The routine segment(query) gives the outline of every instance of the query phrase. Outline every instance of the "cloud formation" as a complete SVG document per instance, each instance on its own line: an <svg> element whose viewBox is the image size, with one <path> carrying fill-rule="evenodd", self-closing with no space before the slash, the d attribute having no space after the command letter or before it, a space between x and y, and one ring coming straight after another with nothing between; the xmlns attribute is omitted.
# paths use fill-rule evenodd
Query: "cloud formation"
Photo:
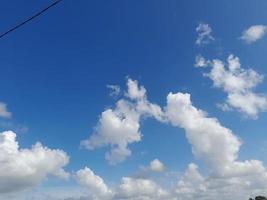
<svg viewBox="0 0 267 200"><path fill-rule="evenodd" d="M244 199L248 199L248 197L252 197L260 194L265 195L267 194L266 188L267 180L266 171L259 173L254 173L252 172L242 176L226 177L222 177L204 176L200 173L197 165L191 163L179 181L175 190L175 194L178 195L178 199L191 199L210 200L219 199L217 200L234 199L240 200Z"/></svg>
<svg viewBox="0 0 267 200"><path fill-rule="evenodd" d="M114 199L123 200L127 199L132 200L154 200L169 199L170 194L166 191L155 182L149 179L135 178L127 177L123 177L120 184L116 190L116 194Z"/></svg>
<svg viewBox="0 0 267 200"><path fill-rule="evenodd" d="M267 26L265 25L254 25L250 27L242 32L242 36L240 38L246 42L248 43L252 43L257 41L263 37L266 33L267 29Z"/></svg>
<svg viewBox="0 0 267 200"><path fill-rule="evenodd" d="M187 169L182 176L178 179L175 187L168 190L164 189L157 183L149 178L140 178L124 177L120 184L111 189L104 189L111 192L110 199L148 200L167 199L177 200L184 199L198 199L209 200L218 199L222 200L232 198L240 200L258 194L256 193L266 194L267 175L266 170L261 161L252 159L250 160L239 160L239 151L242 144L241 140L229 129L225 127L215 118L211 117L204 111L195 107L191 101L190 93L169 93L167 97L167 104L164 109L161 109L161 117L155 114L151 116L163 123L169 123L174 126L185 130L185 135L192 148L193 155L199 160L203 161L208 170L205 175L201 174L197 165L193 163L189 164ZM137 81L128 80L128 91L126 96L131 99L145 100L149 105L146 95L146 88L138 86ZM250 80L246 82L251 86L242 86L242 80L240 84L218 83L229 90L237 91L241 87L246 89L252 87L257 81ZM229 71L232 72L240 68L239 63L237 58L231 55L228 59L229 65ZM163 168L160 161L155 160L150 163L149 168L160 172ZM252 72L242 71L242 76L253 77L257 76ZM139 113L144 109L137 109L138 104L132 104L135 111ZM110 188L105 185L104 188ZM233 191L239 191L238 193Z"/></svg>
<svg viewBox="0 0 267 200"><path fill-rule="evenodd" d="M130 78L127 82L128 89L124 98L118 101L115 109L108 109L102 113L97 130L86 142L92 148L109 145L111 149L108 155L112 155L112 151L118 151L119 159L125 158L124 151L130 151L127 145L141 137L140 130L140 119L150 116L163 123L168 123L174 126L185 130L185 135L192 148L192 153L197 159L202 161L207 168L206 173L202 174L197 164L191 163L172 188L166 189L151 177L142 178L138 177L122 177L119 184L107 185L103 178L95 174L88 166L74 173L75 180L86 190L74 196L65 197L60 200L83 200L87 199L100 200L158 200L162 199L171 200L189 199L211 200L216 199L221 200L234 198L240 200L259 193L266 194L267 174L262 162L258 160L239 160L239 153L241 141L230 129L225 127L215 118L211 117L204 111L195 107L191 100L191 95L186 93L168 93L166 106L162 109L157 105L150 103L146 95L146 89ZM0 166L0 192L17 191L38 184L50 174L67 178L68 174L62 169L68 162L68 156L62 150L51 150L38 143L30 149L19 149L15 133L11 132L5 132L0 134L0 162L5 164ZM167 168L156 158L149 165L150 170L161 172ZM230 70L234 71L239 68L238 59L231 56L228 61ZM235 91L236 87L225 83L220 83ZM52 200L61 198L49 196ZM252 80L251 85L256 84Z"/></svg>
<svg viewBox="0 0 267 200"><path fill-rule="evenodd" d="M216 118L211 118L203 111L194 107L191 102L190 96L189 94L177 93L176 94L170 93L167 98L166 114L172 125L185 129L186 136L189 142L192 146L192 151L195 156L205 162L209 169L212 176L223 177L239 176L251 172L262 172L264 169L260 161L251 160L242 162L237 161L239 149L241 145L241 141L232 132L232 131L222 126Z"/></svg>
<svg viewBox="0 0 267 200"><path fill-rule="evenodd" d="M41 143L37 143L28 149L24 149L20 148L18 143L16 140L16 134L11 131L6 131L1 133L0 134L0 193L5 193L22 190L29 187L35 186L42 182L49 175L53 175L64 179L68 178L69 174L64 171L63 167L67 165L69 161L69 158L65 152L61 150L55 149L49 149L48 147L44 147Z"/></svg>
<svg viewBox="0 0 267 200"><path fill-rule="evenodd" d="M201 55L197 55L195 59L195 63L194 66L197 67L203 68L208 67L209 63L209 61L208 61Z"/></svg>
<svg viewBox="0 0 267 200"><path fill-rule="evenodd" d="M8 111L7 106L5 103L1 102L0 103L0 117L5 118L11 118L12 114L12 113Z"/></svg>
<svg viewBox="0 0 267 200"><path fill-rule="evenodd" d="M110 151L106 153L106 158L111 164L115 164L124 161L127 157L131 155L131 151L127 146L132 143L141 141L142 136L140 130L140 121L142 117L147 117L152 116L160 121L163 120L163 113L161 109L158 105L151 103L147 100L145 87L139 87L137 82L130 79L128 79L127 83L128 89L125 95L126 99L120 99L117 103L115 109L108 109L103 112L102 113L97 126L91 136L87 140L83 140L81 143L82 146L88 149L93 150L100 147L106 146L110 146Z"/></svg>
<svg viewBox="0 0 267 200"><path fill-rule="evenodd" d="M76 172L76 179L78 182L80 184L88 190L88 194L85 198L89 198L95 200L127 200L125 199L134 200L158 200L168 198L170 194L159 186L159 185L152 180L142 178L122 177L121 182L113 188L108 187L100 176L96 175L92 170L87 167L83 169Z"/></svg>
<svg viewBox="0 0 267 200"><path fill-rule="evenodd" d="M205 45L211 43L209 42L214 41L214 37L212 35L212 30L210 26L209 25L209 24L200 23L196 28L197 35L196 44L202 46L200 45Z"/></svg>
<svg viewBox="0 0 267 200"><path fill-rule="evenodd" d="M267 96L263 94L255 93L254 90L258 84L260 84L263 80L264 76L259 74L255 70L251 69L246 69L242 68L239 58L231 54L228 58L226 63L218 59L215 59L211 61L201 58L201 62L196 62L196 67L206 66L210 66L211 70L203 75L209 78L213 81L213 87L223 89L223 91L227 93L227 98L225 102L219 106L224 110L228 110L235 109L249 117L253 118L257 118L258 114L267 110Z"/></svg>
<svg viewBox="0 0 267 200"><path fill-rule="evenodd" d="M120 86L116 85L107 85L107 87L110 91L110 96L118 96L119 95L121 90L120 91Z"/></svg>
<svg viewBox="0 0 267 200"><path fill-rule="evenodd" d="M105 183L103 179L95 174L90 168L86 167L85 168L77 171L75 176L78 183L82 186L86 188L91 195L91 199L95 200L109 199L113 196L112 192Z"/></svg>
<svg viewBox="0 0 267 200"><path fill-rule="evenodd" d="M158 159L155 159L151 161L149 167L150 170L156 172L163 172L165 169L165 167L163 163Z"/></svg>

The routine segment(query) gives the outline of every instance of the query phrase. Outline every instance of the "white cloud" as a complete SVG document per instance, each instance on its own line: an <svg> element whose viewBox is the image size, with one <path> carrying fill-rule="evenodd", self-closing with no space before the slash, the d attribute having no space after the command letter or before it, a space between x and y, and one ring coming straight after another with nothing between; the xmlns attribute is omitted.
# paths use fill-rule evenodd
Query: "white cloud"
<svg viewBox="0 0 267 200"><path fill-rule="evenodd" d="M12 113L8 111L7 106L5 103L1 102L0 103L0 117L5 118L10 118L12 115Z"/></svg>
<svg viewBox="0 0 267 200"><path fill-rule="evenodd" d="M106 188L105 191L112 191L111 199L146 200L168 199L173 200L178 200L183 199L188 200L192 199L209 200L217 199L221 200L233 198L239 200L260 194L267 194L266 186L267 182L267 172L261 161L252 159L241 161L238 159L241 141L231 130L221 125L219 121L215 118L209 117L206 112L193 106L191 101L190 94L182 93L170 93L167 97L167 104L163 111L159 108L161 110L160 115L154 113L158 112L149 112L144 109L139 109L138 105L141 101L146 104L150 104L146 96L146 91L144 87L138 87L137 82L131 80L130 84L135 83L127 93L127 97L132 99L126 107L116 105L116 109L123 110L131 108L137 116L148 115L153 117L161 122L169 123L176 127L185 129L185 135L188 141L192 146L192 152L195 157L203 162L207 168L205 176L201 174L196 164L190 164L184 174L178 179L175 187L168 190L163 189L160 185L151 179L145 178L138 178L124 177L120 184L111 189L104 184L99 188ZM223 86L228 90L235 91L241 88L246 90L257 85L257 80L249 79L246 86L242 81L237 80L238 83L233 85L219 81L218 84ZM238 59L231 56L228 60L229 64L230 62L228 71L234 72L241 68ZM148 168L161 169L159 162L153 160ZM237 75L238 80L240 76L253 77L258 77L252 72L242 72L242 75ZM118 138L113 141L109 137L106 144L118 144ZM107 136L102 138L97 136L101 145ZM119 137L121 133L113 132L114 137ZM99 177L100 183L105 182ZM91 171L91 176L97 176ZM125 100L120 100L125 103Z"/></svg>
<svg viewBox="0 0 267 200"><path fill-rule="evenodd" d="M211 33L212 33L212 29L211 28L209 25L209 24L200 23L197 27L196 29L197 35L196 44L199 45L204 45L209 43L214 40L214 38Z"/></svg>
<svg viewBox="0 0 267 200"><path fill-rule="evenodd" d="M109 188L101 177L97 175L90 169L86 167L86 168L78 171L75 176L78 183L87 189L89 194L83 199L91 199L98 200L102 199L115 200L153 200L168 199L170 196L170 194L159 186L157 183L152 180L148 179L140 178L124 177L121 179L121 183L112 188L113 189Z"/></svg>
<svg viewBox="0 0 267 200"><path fill-rule="evenodd" d="M146 88L145 90L144 86L138 86L138 82L134 80L130 79L128 79L127 82L128 90L126 94L126 96L133 100L139 99L141 100L145 98L146 98Z"/></svg>
<svg viewBox="0 0 267 200"><path fill-rule="evenodd" d="M267 193L266 187L267 181L267 175L265 171L259 174L246 174L245 176L229 177L215 177L209 176L205 177L199 172L198 167L194 164L189 164L188 168L178 183L175 192L179 199L184 199L188 200L191 199L210 200L219 199L217 200L234 199L240 200L247 199L250 197L254 197L258 195L266 195Z"/></svg>
<svg viewBox="0 0 267 200"><path fill-rule="evenodd" d="M233 56L235 55L230 55L227 60L227 65L222 61L218 59L211 61L207 61L211 67L211 71L203 75L210 78L213 82L214 87L223 89L227 93L227 97L226 102L219 105L224 110L228 110L235 109L239 111L249 117L253 118L257 118L259 112L263 112L267 110L267 96L262 94L258 94L254 92L256 86L263 81L264 76L259 74L253 69L245 69L241 68L241 65L238 57Z"/></svg>
<svg viewBox="0 0 267 200"><path fill-rule="evenodd" d="M110 96L117 96L120 94L120 90L121 91L119 86L117 85L107 85L107 87L110 91Z"/></svg>
<svg viewBox="0 0 267 200"><path fill-rule="evenodd" d="M134 101L132 104L138 114L141 116L147 117L147 116L156 118L157 120L162 122L166 119L164 119L164 114L160 106L157 105L152 103L147 100L146 91L146 90L143 85L139 87L137 81L130 79L128 79L127 82L128 90L125 96L130 98L133 102Z"/></svg>
<svg viewBox="0 0 267 200"><path fill-rule="evenodd" d="M69 158L65 152L61 150L55 149L55 150L44 147L41 143L37 143L29 149L23 149L19 148L18 142L16 140L16 134L11 131L1 132L0 136L0 193L4 193L16 191L24 189L28 187L35 186L42 182L48 175L52 175L57 176L61 178L68 178L68 174L62 168L69 163Z"/></svg>
<svg viewBox="0 0 267 200"><path fill-rule="evenodd" d="M236 176L247 173L251 171L260 172L264 169L259 161L249 161L241 162L237 161L239 149L241 145L240 140L232 132L232 131L222 126L216 118L209 118L205 112L194 107L191 102L189 94L178 93L174 94L170 93L167 98L166 114L171 123L174 125L185 129L187 139L192 146L192 150L194 155L205 162L213 176Z"/></svg>
<svg viewBox="0 0 267 200"><path fill-rule="evenodd" d="M139 129L141 117L152 116L159 120L163 120L163 114L161 108L157 105L151 103L147 101L146 94L146 90L142 86L138 87L138 82L130 79L127 81L128 89L126 96L130 98L130 100L124 99L119 100L116 105L115 109L108 109L102 112L99 122L93 134L88 139L81 142L81 145L91 150L104 146L110 146L111 150L106 153L106 158L111 164L115 164L124 160L131 155L131 151L127 146L132 143L141 141L142 136Z"/></svg>
<svg viewBox="0 0 267 200"><path fill-rule="evenodd" d="M103 179L100 177L94 174L94 172L89 168L85 167L85 168L80 170L76 172L76 179L78 183L87 189L88 189L92 199L96 200L101 199L109 199L113 196L112 192L105 183Z"/></svg>
<svg viewBox="0 0 267 200"><path fill-rule="evenodd" d="M147 179L137 178L123 177L121 183L118 188L114 199L123 200L127 199L132 200L155 200L168 199L169 197L169 193L160 187L158 184L151 180Z"/></svg>
<svg viewBox="0 0 267 200"><path fill-rule="evenodd" d="M243 31L241 38L243 40L248 43L252 43L262 38L265 34L267 30L267 26L265 25L254 25Z"/></svg>
<svg viewBox="0 0 267 200"><path fill-rule="evenodd" d="M207 190L206 185L204 181L205 180L203 176L199 173L198 168L198 166L193 163L192 163L190 164L189 164L188 168L182 177L179 181L176 188L175 193L184 197L184 199L194 199L194 197L198 196L199 193L204 192Z"/></svg>
<svg viewBox="0 0 267 200"><path fill-rule="evenodd" d="M253 118L257 118L257 116L259 112L263 112L267 110L267 99L266 95L258 94L252 92L249 92L245 93L235 93L229 94L227 100L227 104L232 106L233 107L238 109L239 111L244 113Z"/></svg>
<svg viewBox="0 0 267 200"><path fill-rule="evenodd" d="M149 167L150 170L157 172L161 172L165 170L165 166L164 165L160 160L156 159L155 159L151 161Z"/></svg>
<svg viewBox="0 0 267 200"><path fill-rule="evenodd" d="M205 200L220 199L222 200L232 198L240 200L257 194L257 192L267 194L265 187L267 183L267 177L266 170L261 161L255 160L238 161L238 154L241 144L240 140L232 133L232 131L224 127L214 118L209 118L205 112L194 107L191 102L189 94L184 94L180 93L174 94L170 93L167 98L167 102L166 113L171 123L174 125L185 129L186 136L189 142L192 146L192 151L194 155L205 163L208 168L208 174L205 178L198 170L198 167L194 164L190 164L185 173L177 184L176 193L180 199L201 199ZM233 193L234 191L238 191L238 193Z"/></svg>
<svg viewBox="0 0 267 200"><path fill-rule="evenodd" d="M102 113L98 125L93 133L88 140L84 140L81 144L85 147L91 150L100 147L108 145L112 146L111 147L111 151L106 154L106 159L110 161L111 164L115 164L124 160L128 156L132 154L128 147L128 144L135 142L141 141L141 134L139 130L140 126L139 122L140 118L139 114L135 111L131 104L123 100L117 101L117 105L114 110L108 109Z"/></svg>
<svg viewBox="0 0 267 200"><path fill-rule="evenodd" d="M208 60L207 62L206 59L201 55L197 55L195 59L195 63L194 66L196 67L200 67L204 68L208 66L209 62L208 64Z"/></svg>

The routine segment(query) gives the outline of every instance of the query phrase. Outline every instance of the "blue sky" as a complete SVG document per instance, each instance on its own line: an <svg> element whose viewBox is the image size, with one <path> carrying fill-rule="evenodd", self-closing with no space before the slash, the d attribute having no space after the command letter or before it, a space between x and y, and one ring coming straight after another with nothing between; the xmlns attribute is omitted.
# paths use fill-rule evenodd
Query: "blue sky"
<svg viewBox="0 0 267 200"><path fill-rule="evenodd" d="M221 125L231 130L243 143L238 154L238 160L260 160L266 166L267 139L266 128L267 113L264 108L257 112L257 117L249 116L234 107L229 111L224 111L217 106L218 103L223 103L228 96L224 86L216 87L212 79L203 75L211 70L194 67L196 55L201 55L211 63L213 58L226 62L230 53L238 57L244 70L251 68L261 75L267 75L267 59L265 55L267 48L267 36L263 36L254 42L248 42L241 38L243 31L254 25L262 25L264 30L267 18L266 10L267 2L263 0L214 1L210 0L196 1L155 1L151 0L143 1L73 1L65 0L42 16L0 40L1 91L0 102L7 104L8 111L12 113L12 117L1 117L0 131L11 130L17 134L17 140L21 148L29 148L38 141L51 149L60 149L70 156L70 162L63 168L71 174L87 166L111 185L119 183L122 177L148 173L146 168L152 160L159 159L167 169L162 175L154 174L147 175L166 183L170 179L162 180L169 173L177 173L181 178L191 162L195 163L203 174L209 176L209 168L202 159L198 159L192 152L192 146L185 136L185 130L157 120L153 117L144 117L139 121L142 137L141 141L128 144L132 154L122 161L111 166L105 158L105 152L110 151L110 146L105 145L101 148L90 150L80 146L81 141L90 138L98 124L103 111L109 108L116 109L115 105L118 100L127 98L127 81L134 80L146 88L148 101L158 105L164 110L167 95L171 92L175 93L179 92L191 94L191 102L197 108L205 111L212 117L217 118ZM1 1L1 33L47 5L52 1L39 2L33 1ZM211 34L213 38L205 44L197 45L196 40L198 36L196 29L200 24L208 24L212 30ZM60 181L52 177L40 182L39 188L45 187L68 186L79 187L75 180ZM266 95L267 82L264 78L252 91L258 94ZM121 93L117 96L111 96L107 85L120 85Z"/></svg>

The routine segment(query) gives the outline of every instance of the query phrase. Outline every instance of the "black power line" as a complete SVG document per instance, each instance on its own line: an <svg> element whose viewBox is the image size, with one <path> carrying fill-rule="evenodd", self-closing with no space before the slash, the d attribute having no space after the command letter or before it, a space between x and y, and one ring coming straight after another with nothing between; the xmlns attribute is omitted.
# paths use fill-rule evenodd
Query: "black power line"
<svg viewBox="0 0 267 200"><path fill-rule="evenodd" d="M37 13L31 17L24 21L13 27L7 31L3 33L0 35L0 39L10 33L14 31L24 25L37 17L41 15L49 9L56 5L62 1L64 0L56 0L56 1L47 7Z"/></svg>

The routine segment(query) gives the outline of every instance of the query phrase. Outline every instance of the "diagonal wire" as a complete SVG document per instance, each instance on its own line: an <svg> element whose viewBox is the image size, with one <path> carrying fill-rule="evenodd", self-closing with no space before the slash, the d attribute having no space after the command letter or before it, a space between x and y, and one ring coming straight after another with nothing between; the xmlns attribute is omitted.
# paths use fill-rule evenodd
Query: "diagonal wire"
<svg viewBox="0 0 267 200"><path fill-rule="evenodd" d="M49 9L53 7L62 1L64 0L58 0L56 1L47 7L37 13L24 21L13 27L7 31L1 34L0 35L0 39L7 35L8 34L12 32L21 27L32 20L41 15Z"/></svg>

